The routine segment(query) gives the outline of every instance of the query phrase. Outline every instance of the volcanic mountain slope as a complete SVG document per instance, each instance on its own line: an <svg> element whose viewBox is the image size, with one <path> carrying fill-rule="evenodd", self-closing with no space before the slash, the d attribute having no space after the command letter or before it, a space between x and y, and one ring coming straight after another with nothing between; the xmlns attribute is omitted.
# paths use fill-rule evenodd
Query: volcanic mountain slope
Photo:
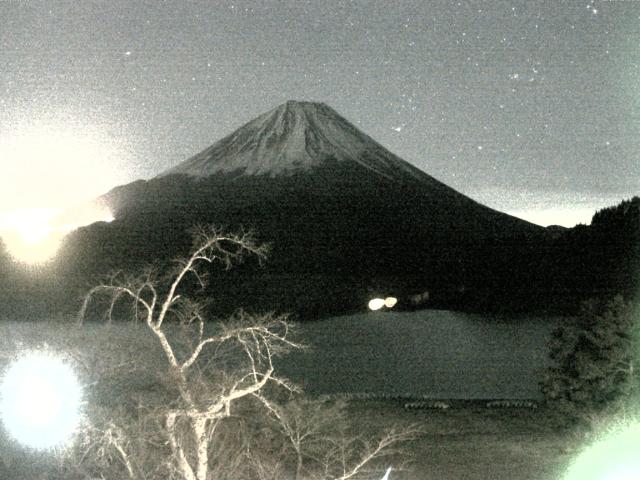
<svg viewBox="0 0 640 480"><path fill-rule="evenodd" d="M266 268L258 272L241 269L223 287L228 298L233 290L245 299L253 295L260 306L298 310L314 310L331 295L339 313L362 304L366 296L376 292L405 292L431 289L445 303L481 280L474 277L488 273L472 271L478 254L486 255L489 244L504 251L546 235L543 228L480 205L397 157L324 104L290 101L258 117L205 150L155 178L115 188L99 200L108 204L117 220L83 229L73 235L68 255L83 259L75 262L78 271L94 272L112 268L134 268L140 263L171 258L189 247L188 229L195 224L213 223L231 228L252 228L274 247Z"/></svg>
<svg viewBox="0 0 640 480"><path fill-rule="evenodd" d="M289 191L307 191L322 196L324 201L333 196L340 197L346 203L353 203L364 195L376 194L378 189L409 193L416 198L385 199L387 203L403 203L410 212L412 201L442 204L444 212L423 211L415 220L432 217L449 219L439 229L460 224L456 219L473 220L475 227L464 228L472 237L540 231L539 227L519 219L497 212L479 204L443 184L395 155L360 131L331 108L321 103L289 101L258 117L198 154L159 175L149 182L141 181L115 189L104 197L117 214L135 205L155 203L165 206L168 201L181 203L189 192L172 190L188 183L190 189L209 183L213 185L226 184L254 186L271 184L272 190ZM257 191L226 200L232 204ZM368 211L369 216L384 215L384 211ZM410 222L410 217L402 214L402 222ZM215 191L205 191L205 197L215 195ZM157 190L155 186L161 186L168 190ZM191 204L197 210L199 204ZM148 195L152 191L159 195Z"/></svg>
<svg viewBox="0 0 640 480"><path fill-rule="evenodd" d="M240 171L249 175L267 175L272 177L303 171L309 172L330 158L338 162L353 162L376 174L389 179L404 180L411 178L429 182L434 186L438 183L406 162L397 157L360 131L327 105L319 103L289 101L258 117L200 153L162 174L180 173L200 177L207 177L214 174Z"/></svg>

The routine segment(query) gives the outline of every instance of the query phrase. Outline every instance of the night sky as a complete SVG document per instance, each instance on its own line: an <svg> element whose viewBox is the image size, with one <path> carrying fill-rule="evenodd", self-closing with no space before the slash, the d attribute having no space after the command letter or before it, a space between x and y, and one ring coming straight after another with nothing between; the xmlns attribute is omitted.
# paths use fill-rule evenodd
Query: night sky
<svg viewBox="0 0 640 480"><path fill-rule="evenodd" d="M409 1L265 1L261 2L191 1L62 1L0 0L0 194L1 210L55 205L100 193L117 184L150 177L200 151L251 119L289 99L325 102L391 151L447 184L482 203L544 224L589 222L592 212L640 192L640 1L503 1L481 2Z"/></svg>

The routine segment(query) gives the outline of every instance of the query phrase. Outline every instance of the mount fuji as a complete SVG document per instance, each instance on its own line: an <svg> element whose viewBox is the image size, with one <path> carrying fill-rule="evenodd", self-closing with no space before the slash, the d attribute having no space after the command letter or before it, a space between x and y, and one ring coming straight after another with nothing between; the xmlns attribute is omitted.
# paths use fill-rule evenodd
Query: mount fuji
<svg viewBox="0 0 640 480"><path fill-rule="evenodd" d="M288 175L302 171L309 172L330 158L339 163L352 162L379 176L400 181L410 179L424 181L428 179L435 186L435 182L422 172L396 156L359 130L328 106L321 103L289 101L258 117L200 153L162 174L185 174L198 177L206 177L218 173L241 172L247 175L265 175L269 176Z"/></svg>
<svg viewBox="0 0 640 480"><path fill-rule="evenodd" d="M247 228L255 230L259 238L272 244L272 252L265 268L259 270L249 264L229 273L208 292L222 302L315 315L359 310L373 294L406 294L429 291L432 306L452 306L468 301L469 292L486 292L492 272L484 259L488 253L502 255L503 271L516 256L521 266L523 261L519 247L549 235L544 228L483 206L398 157L361 131L326 104L289 101L252 120L203 151L152 178L117 187L97 200L111 209L116 220L79 229L70 236L63 259L79 274L139 268L141 264L171 259L189 249L189 228L196 224L218 224L230 229Z"/></svg>

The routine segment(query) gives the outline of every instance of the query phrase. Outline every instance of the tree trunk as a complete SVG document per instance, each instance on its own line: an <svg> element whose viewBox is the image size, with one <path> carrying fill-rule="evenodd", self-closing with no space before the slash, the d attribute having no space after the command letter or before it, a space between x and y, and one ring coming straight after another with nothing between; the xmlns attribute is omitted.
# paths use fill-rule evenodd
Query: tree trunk
<svg viewBox="0 0 640 480"><path fill-rule="evenodd" d="M302 480L303 460L299 444L296 447L297 460L296 469L296 474L295 479L297 480Z"/></svg>
<svg viewBox="0 0 640 480"><path fill-rule="evenodd" d="M175 459L177 467L185 480L198 480L192 469L176 436L175 428L176 416L175 414L169 414L166 418L166 429L173 455Z"/></svg>
<svg viewBox="0 0 640 480"><path fill-rule="evenodd" d="M193 421L193 428L195 437L197 444L197 465L196 474L197 480L207 480L209 463L208 465L208 439L206 433L207 418L195 418Z"/></svg>

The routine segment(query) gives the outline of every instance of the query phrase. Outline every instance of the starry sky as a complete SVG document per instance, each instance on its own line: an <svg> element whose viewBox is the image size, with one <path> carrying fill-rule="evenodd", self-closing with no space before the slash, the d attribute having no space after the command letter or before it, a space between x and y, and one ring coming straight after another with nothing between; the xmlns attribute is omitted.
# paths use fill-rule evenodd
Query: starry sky
<svg viewBox="0 0 640 480"><path fill-rule="evenodd" d="M200 151L254 117L290 99L325 102L391 151L457 190L485 204L542 224L588 223L594 211L640 192L640 2L630 1L364 1L134 1L0 0L0 163L0 203L17 208L21 202L34 206L55 202L50 195L95 195L117 184L150 177Z"/></svg>

